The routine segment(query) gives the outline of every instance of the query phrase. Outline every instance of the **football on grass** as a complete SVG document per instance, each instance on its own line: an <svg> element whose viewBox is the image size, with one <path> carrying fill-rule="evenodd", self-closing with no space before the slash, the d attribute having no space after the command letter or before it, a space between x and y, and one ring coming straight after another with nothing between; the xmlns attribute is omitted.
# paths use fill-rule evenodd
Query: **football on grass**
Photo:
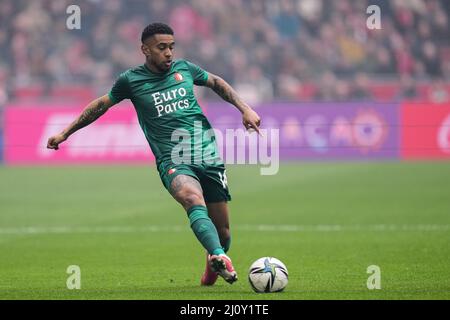
<svg viewBox="0 0 450 320"><path fill-rule="evenodd" d="M281 261L276 258L272 257L262 257L257 260L251 265L249 270L248 277L250 284L254 291L259 293L278 292L282 291L288 283L288 271L285 265Z"/></svg>

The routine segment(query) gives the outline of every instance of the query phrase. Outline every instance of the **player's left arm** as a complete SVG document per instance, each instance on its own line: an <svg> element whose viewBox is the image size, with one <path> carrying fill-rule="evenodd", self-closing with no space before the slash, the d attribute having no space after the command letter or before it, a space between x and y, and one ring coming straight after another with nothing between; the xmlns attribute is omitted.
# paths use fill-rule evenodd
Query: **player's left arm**
<svg viewBox="0 0 450 320"><path fill-rule="evenodd" d="M220 77L214 74L208 73L208 78L205 85L210 88L226 101L232 104L241 112L242 116L243 124L247 130L249 129L253 129L259 133L260 133L259 128L261 121L259 115L247 104L241 99L233 88L224 80Z"/></svg>

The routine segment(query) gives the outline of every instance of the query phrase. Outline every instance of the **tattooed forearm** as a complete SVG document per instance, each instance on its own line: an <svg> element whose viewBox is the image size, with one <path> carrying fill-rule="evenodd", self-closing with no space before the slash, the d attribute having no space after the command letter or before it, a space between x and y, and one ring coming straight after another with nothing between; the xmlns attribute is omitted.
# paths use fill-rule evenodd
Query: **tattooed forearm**
<svg viewBox="0 0 450 320"><path fill-rule="evenodd" d="M97 119L107 111L109 107L100 97L99 99L95 100L86 107L78 118L73 122L69 126L63 133L64 135L68 136L80 129L88 125L93 122Z"/></svg>
<svg viewBox="0 0 450 320"><path fill-rule="evenodd" d="M226 101L234 105L242 112L248 107L239 97L238 95L232 87L225 81L219 77L214 77L212 80L212 84L211 88L221 97Z"/></svg>

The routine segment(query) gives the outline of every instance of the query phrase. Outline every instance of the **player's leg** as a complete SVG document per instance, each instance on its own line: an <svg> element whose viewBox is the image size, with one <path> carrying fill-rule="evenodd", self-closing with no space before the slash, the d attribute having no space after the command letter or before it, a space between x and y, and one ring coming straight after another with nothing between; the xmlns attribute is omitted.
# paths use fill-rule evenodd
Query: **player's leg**
<svg viewBox="0 0 450 320"><path fill-rule="evenodd" d="M203 166L203 169L199 172L199 176L203 189L204 198L207 205L209 214L214 223L219 234L224 251L227 252L230 245L229 227L228 208L227 201L231 200L228 188L224 164L215 164L208 166ZM212 281L204 283L207 276L210 272L208 265L202 278L202 284L212 285L215 279L211 278ZM223 266L223 262L217 257L212 256L209 260L213 262L213 266L212 269L215 269L214 264ZM229 261L231 267L231 261Z"/></svg>
<svg viewBox="0 0 450 320"><path fill-rule="evenodd" d="M226 254L230 248L231 240L229 225L228 206L226 201L222 201L220 202L207 202L207 206L210 217L217 229L221 243L221 244ZM209 257L211 269L214 271L220 268L230 268L234 269L230 261L222 261L221 257L215 256ZM203 275L206 276L208 268ZM229 262L229 266L225 265Z"/></svg>
<svg viewBox="0 0 450 320"><path fill-rule="evenodd" d="M198 180L191 176L180 174L173 179L170 186L170 193L183 207L187 212L191 227L200 242L210 254L224 254L217 231L208 214L207 208L203 196L203 192L200 184Z"/></svg>
<svg viewBox="0 0 450 320"><path fill-rule="evenodd" d="M211 219L216 227L219 235L220 242L226 254L230 248L231 240L229 228L228 207L227 202L223 201L221 202L207 203L208 212ZM212 270L210 263L210 256L208 252L206 252L206 267L201 279L201 284L208 286L212 285L216 282L218 274Z"/></svg>
<svg viewBox="0 0 450 320"><path fill-rule="evenodd" d="M227 282L231 283L237 280L237 275L231 263L231 259L226 255L220 243L220 240L215 227L209 216L205 202L204 195L204 188L200 185L198 175L203 175L199 167L182 164L176 165L169 162L163 162L157 166L161 180L166 188L172 195L183 207L187 212L190 221L191 227L199 241L214 259L208 261L208 263L215 263L214 267L213 274L217 280L216 272L224 278Z"/></svg>
<svg viewBox="0 0 450 320"><path fill-rule="evenodd" d="M203 195L203 191L199 181L192 176L184 174L180 174L175 176L171 182L169 191L176 201L177 200L187 212L192 206L204 206L206 209L206 204Z"/></svg>
<svg viewBox="0 0 450 320"><path fill-rule="evenodd" d="M226 254L230 248L231 242L231 237L229 223L229 218L228 203L225 201L220 201L222 202L207 203L207 207L209 215L217 230L221 244Z"/></svg>
<svg viewBox="0 0 450 320"><path fill-rule="evenodd" d="M216 228L209 216L205 201L203 197L203 190L198 180L191 176L181 174L172 179L170 186L170 192L175 199L180 203L187 212L192 229L197 238L208 252L211 257L210 262L213 271L219 273L227 282L232 283L237 280L237 275L228 256L226 256L221 244Z"/></svg>
<svg viewBox="0 0 450 320"><path fill-rule="evenodd" d="M222 164L216 164L218 165L207 166L202 173L200 181L201 181L204 191L203 195L207 206L209 215L216 227L219 234L220 240L225 252L228 252L231 242L229 222L229 216L228 203L231 199L228 186L228 180L226 174L225 166Z"/></svg>

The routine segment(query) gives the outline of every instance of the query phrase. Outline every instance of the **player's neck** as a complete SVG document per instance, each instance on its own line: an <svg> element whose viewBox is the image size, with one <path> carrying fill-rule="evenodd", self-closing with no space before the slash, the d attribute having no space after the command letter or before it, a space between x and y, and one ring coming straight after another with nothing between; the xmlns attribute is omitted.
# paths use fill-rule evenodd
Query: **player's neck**
<svg viewBox="0 0 450 320"><path fill-rule="evenodd" d="M156 74L160 75L165 73L167 71L162 71L160 70L155 66L150 63L148 62L150 61L146 61L144 64L149 71L155 74Z"/></svg>

